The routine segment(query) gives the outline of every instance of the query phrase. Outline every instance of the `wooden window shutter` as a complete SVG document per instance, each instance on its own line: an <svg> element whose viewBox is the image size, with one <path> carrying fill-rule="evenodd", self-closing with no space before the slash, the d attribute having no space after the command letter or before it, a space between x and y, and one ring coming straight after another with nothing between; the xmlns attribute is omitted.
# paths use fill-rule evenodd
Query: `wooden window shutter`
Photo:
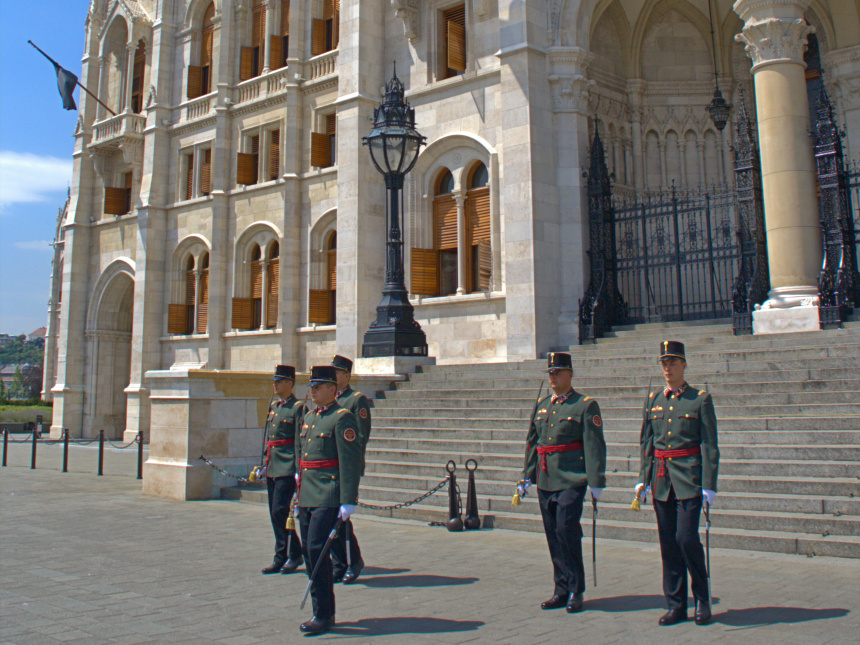
<svg viewBox="0 0 860 645"><path fill-rule="evenodd" d="M200 178L201 188L201 193L207 195L211 193L211 157L212 149L206 149L203 153L204 157L201 166L201 174Z"/></svg>
<svg viewBox="0 0 860 645"><path fill-rule="evenodd" d="M168 334L186 334L188 326L187 315L187 305L173 304L168 305Z"/></svg>
<svg viewBox="0 0 860 645"><path fill-rule="evenodd" d="M212 62L214 43L214 27L207 27L202 31L201 40L201 67L210 66Z"/></svg>
<svg viewBox="0 0 860 645"><path fill-rule="evenodd" d="M280 9L281 9L280 20L280 36L289 36L290 16L290 0L281 0L281 4Z"/></svg>
<svg viewBox="0 0 860 645"><path fill-rule="evenodd" d="M131 212L132 184L133 180L133 176L132 172L124 173L125 208L125 212Z"/></svg>
<svg viewBox="0 0 860 645"><path fill-rule="evenodd" d="M267 293L266 327L272 329L277 328L278 316L278 302L279 280L279 259L274 259L269 262Z"/></svg>
<svg viewBox="0 0 860 645"><path fill-rule="evenodd" d="M251 298L262 298L263 294L262 277L262 266L261 261L254 261L251 265Z"/></svg>
<svg viewBox="0 0 860 645"><path fill-rule="evenodd" d="M258 47L262 45L264 39L265 23L266 9L265 5L254 7L252 18L252 47Z"/></svg>
<svg viewBox="0 0 860 645"><path fill-rule="evenodd" d="M200 296L197 308L197 332L201 334L207 333L208 313L208 286L209 270L205 269L200 272L199 287Z"/></svg>
<svg viewBox="0 0 860 645"><path fill-rule="evenodd" d="M186 273L185 305L193 307L195 303L195 292L196 294L194 271L189 269Z"/></svg>
<svg viewBox="0 0 860 645"><path fill-rule="evenodd" d="M127 191L125 188L105 187L104 198L104 214L121 215L128 212L126 205L127 203Z"/></svg>
<svg viewBox="0 0 860 645"><path fill-rule="evenodd" d="M247 185L257 183L256 154L238 153L237 158L237 183Z"/></svg>
<svg viewBox="0 0 860 645"><path fill-rule="evenodd" d="M326 24L325 20L319 19L313 19L312 24L312 56L316 56L326 52Z"/></svg>
<svg viewBox="0 0 860 645"><path fill-rule="evenodd" d="M309 290L309 323L316 324L330 324L331 318L331 298L329 290Z"/></svg>
<svg viewBox="0 0 860 645"><path fill-rule="evenodd" d="M331 166L331 142L330 135L321 133L311 132L311 166L323 168Z"/></svg>
<svg viewBox="0 0 860 645"><path fill-rule="evenodd" d="M280 161L280 147L279 142L280 138L279 134L280 134L279 130L274 130L270 132L269 157L269 179L277 179L279 175Z"/></svg>
<svg viewBox="0 0 860 645"><path fill-rule="evenodd" d="M491 247L489 242L485 240L481 240L475 247L478 255L477 264L477 282L476 289L482 291L489 291L492 274L492 264Z"/></svg>
<svg viewBox="0 0 860 645"><path fill-rule="evenodd" d="M481 241L490 242L490 202L489 187L473 190L468 193L469 233L469 244L474 245Z"/></svg>
<svg viewBox="0 0 860 645"><path fill-rule="evenodd" d="M187 99L193 99L203 95L203 68L199 66L188 66Z"/></svg>
<svg viewBox="0 0 860 645"><path fill-rule="evenodd" d="M440 197L434 200L434 217L435 239L434 245L437 250L450 249L457 249L458 245L457 240L457 206L454 197Z"/></svg>
<svg viewBox="0 0 860 645"><path fill-rule="evenodd" d="M438 295L438 252L433 249L426 249L412 248L410 269L411 277L411 289L412 293L420 295L433 296Z"/></svg>
<svg viewBox="0 0 860 645"><path fill-rule="evenodd" d="M240 82L248 80L254 77L254 51L253 47L241 47L240 58Z"/></svg>
<svg viewBox="0 0 860 645"><path fill-rule="evenodd" d="M329 20L334 18L335 9L335 5L334 0L324 0L324 19Z"/></svg>
<svg viewBox="0 0 860 645"><path fill-rule="evenodd" d="M194 162L192 153L185 156L186 169L185 167L185 199L188 200L193 197L194 181Z"/></svg>
<svg viewBox="0 0 860 645"><path fill-rule="evenodd" d="M465 27L450 21L446 22L447 30L447 67L458 72L465 72L466 68L466 56Z"/></svg>
<svg viewBox="0 0 860 645"><path fill-rule="evenodd" d="M283 37L278 35L271 35L269 39L269 65L272 70L281 69L284 65L283 41Z"/></svg>
<svg viewBox="0 0 860 645"><path fill-rule="evenodd" d="M252 298L236 298L235 296L232 300L232 329L248 330L252 329L252 322L253 318L252 313Z"/></svg>
<svg viewBox="0 0 860 645"><path fill-rule="evenodd" d="M330 114L326 116L326 133L330 136L336 136L337 114Z"/></svg>
<svg viewBox="0 0 860 645"><path fill-rule="evenodd" d="M337 284L337 249L331 249L327 251L327 278L326 282L328 289L333 291L336 290Z"/></svg>

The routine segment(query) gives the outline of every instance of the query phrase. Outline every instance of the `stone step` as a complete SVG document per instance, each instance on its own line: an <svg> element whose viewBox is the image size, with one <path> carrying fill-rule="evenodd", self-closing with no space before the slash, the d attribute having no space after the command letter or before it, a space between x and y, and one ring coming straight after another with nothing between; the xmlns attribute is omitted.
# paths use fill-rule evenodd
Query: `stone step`
<svg viewBox="0 0 860 645"><path fill-rule="evenodd" d="M723 331L711 334L703 330L693 334L679 334L674 340L684 342L687 355L716 346L724 348L741 347L774 348L799 345L807 347L820 346L833 343L846 344L860 342L860 330L853 328L824 330L814 334L798 337L796 333L772 334L761 336L744 335L736 336ZM614 337L610 336L598 340L596 344L571 346L571 353L578 351L600 350L623 347L640 349L655 355L659 350L661 342L667 339L665 334L657 334L639 335L632 332Z"/></svg>

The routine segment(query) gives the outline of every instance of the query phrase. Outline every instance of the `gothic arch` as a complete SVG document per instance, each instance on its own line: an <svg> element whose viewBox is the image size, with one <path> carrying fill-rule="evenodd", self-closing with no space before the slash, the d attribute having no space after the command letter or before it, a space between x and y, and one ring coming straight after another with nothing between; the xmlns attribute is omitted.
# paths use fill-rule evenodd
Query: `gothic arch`
<svg viewBox="0 0 860 645"><path fill-rule="evenodd" d="M106 329L100 325L105 323L106 312L114 312L119 305L119 302L110 302L111 296L116 289L117 279L122 280L121 276L125 276L133 282L135 277L135 263L131 258L122 257L111 262L102 272L96 282L90 300L87 312L87 330Z"/></svg>
<svg viewBox="0 0 860 645"><path fill-rule="evenodd" d="M282 234L273 223L260 221L254 223L247 227L237 239L234 246L234 296L240 296L250 288L250 255L252 248L256 245L260 246L261 260L269 261L268 254L272 240L278 241L282 246Z"/></svg>
<svg viewBox="0 0 860 645"><path fill-rule="evenodd" d="M648 0L640 11L634 28L631 48L632 62L631 67L634 77L643 79L642 64L642 53L643 43L652 26L670 10L674 10L691 23L706 46L711 65L713 64L710 46L710 23L708 18L686 0ZM722 38L721 33L716 33L719 25L715 25L715 36L718 40Z"/></svg>
<svg viewBox="0 0 860 645"><path fill-rule="evenodd" d="M330 209L317 218L309 231L309 248L310 252L309 273L309 290L323 289L326 278L328 243L332 233L337 233L337 209Z"/></svg>
<svg viewBox="0 0 860 645"><path fill-rule="evenodd" d="M620 70L612 72L621 78L629 78L632 72L631 65L632 58L629 46L632 37L630 23L624 10L618 0L605 0L596 7L591 23L591 29L589 35L590 51L597 57L592 64L592 68L598 60L597 41L592 48L593 36L606 24L613 29L618 40L617 52L620 57Z"/></svg>
<svg viewBox="0 0 860 645"><path fill-rule="evenodd" d="M214 2L215 8L215 14L214 21L216 24L220 20L222 8L222 0L194 0L188 4L183 21L184 29L201 28L204 14L209 5Z"/></svg>
<svg viewBox="0 0 860 645"><path fill-rule="evenodd" d="M173 254L171 288L171 302L181 302L184 296L185 282L184 283L188 257L194 258L194 266L198 268L201 257L206 253L211 253L211 245L205 237L197 234L192 234L185 237L177 244Z"/></svg>

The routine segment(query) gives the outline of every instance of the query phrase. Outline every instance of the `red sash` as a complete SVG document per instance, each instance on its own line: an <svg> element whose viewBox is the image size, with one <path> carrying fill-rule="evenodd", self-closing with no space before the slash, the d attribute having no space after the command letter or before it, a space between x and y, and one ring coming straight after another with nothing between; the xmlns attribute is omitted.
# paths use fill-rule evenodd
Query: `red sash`
<svg viewBox="0 0 860 645"><path fill-rule="evenodd" d="M547 471L546 456L548 454L578 450L582 450L584 446L583 442L575 442L568 444L564 444L552 446L537 446L537 451L540 456L539 459L539 464L540 470Z"/></svg>
<svg viewBox="0 0 860 645"><path fill-rule="evenodd" d="M274 447L292 445L295 443L295 439L284 439L280 440L273 440L267 442L266 451L266 458L265 462L266 466L268 465L270 458L271 449Z"/></svg>
<svg viewBox="0 0 860 645"><path fill-rule="evenodd" d="M657 477L664 477L666 473L665 470L665 459L678 458L702 454L699 446L690 448L673 450L663 450L655 449L654 453L656 458L659 460L658 467Z"/></svg>

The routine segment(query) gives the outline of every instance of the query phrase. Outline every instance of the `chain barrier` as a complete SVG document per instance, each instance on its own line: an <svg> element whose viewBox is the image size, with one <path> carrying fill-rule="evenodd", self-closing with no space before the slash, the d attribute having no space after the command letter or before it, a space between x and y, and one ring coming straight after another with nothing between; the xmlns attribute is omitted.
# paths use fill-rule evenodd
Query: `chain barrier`
<svg viewBox="0 0 860 645"><path fill-rule="evenodd" d="M31 443L33 434L31 431L27 436L21 439L14 439L10 432L8 439L9 443ZM98 438L87 440L70 438L68 443L79 445L88 445L97 442ZM63 439L43 439L37 438L37 443L47 445L54 445L59 443L63 443ZM124 448L136 442L136 439L128 444L122 448ZM112 443L108 440L105 440L109 443Z"/></svg>
<svg viewBox="0 0 860 645"><path fill-rule="evenodd" d="M33 432L30 432L25 438L21 439L13 439L10 432L8 436L8 441L12 443L23 443L30 442L33 434Z"/></svg>
<svg viewBox="0 0 860 645"><path fill-rule="evenodd" d="M138 443L137 436L134 439L127 443L122 445L118 445L114 443L109 439L105 439L105 442L115 449L126 449Z"/></svg>
<svg viewBox="0 0 860 645"><path fill-rule="evenodd" d="M409 507L426 499L442 489L448 481L447 477L430 490L411 501L399 503L391 505L375 505L358 502L359 507L377 510L394 510ZM458 497L459 499L459 486L457 489Z"/></svg>
<svg viewBox="0 0 860 645"><path fill-rule="evenodd" d="M255 483L250 481L247 477L236 475L225 470L221 468L208 459L202 455L198 458L221 474L234 479L240 482L245 483Z"/></svg>

